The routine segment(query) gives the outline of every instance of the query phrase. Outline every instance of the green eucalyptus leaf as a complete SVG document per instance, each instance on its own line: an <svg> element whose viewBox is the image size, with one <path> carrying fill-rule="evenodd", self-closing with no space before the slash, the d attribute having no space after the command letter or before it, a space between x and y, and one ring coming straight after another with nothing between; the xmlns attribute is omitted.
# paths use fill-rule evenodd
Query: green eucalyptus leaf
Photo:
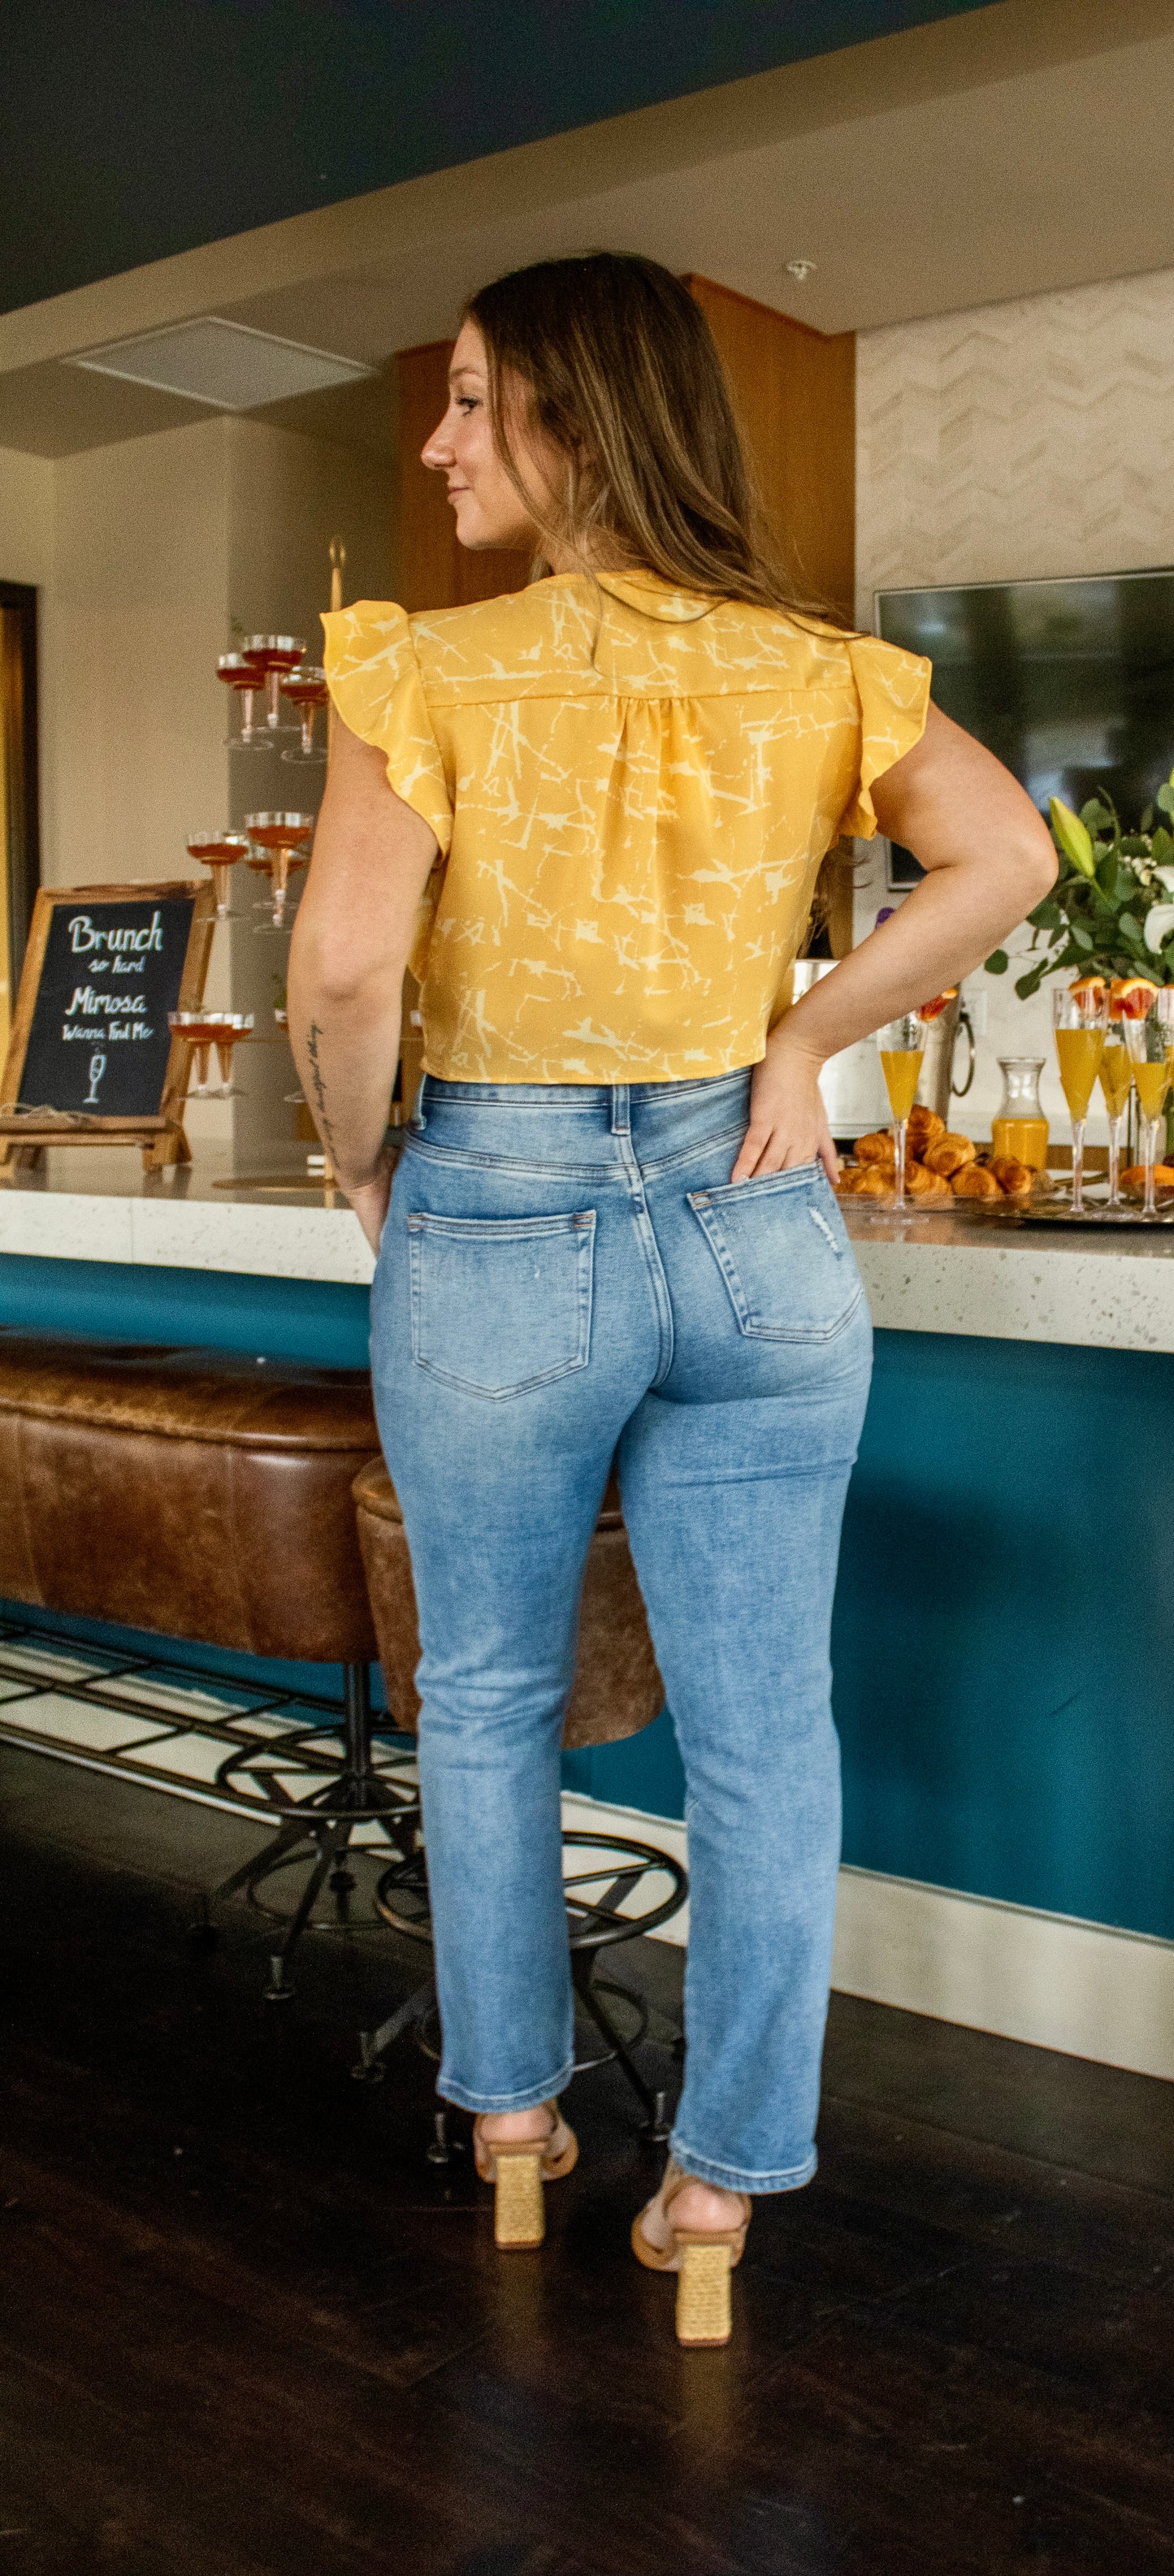
<svg viewBox="0 0 1174 2576"><path fill-rule="evenodd" d="M1009 959L1007 952L1000 949L992 953L985 961L985 971L990 974L1001 975L1008 971Z"/></svg>
<svg viewBox="0 0 1174 2576"><path fill-rule="evenodd" d="M1046 963L1042 963L1027 974L1017 978L1014 989L1018 997L1024 1000L1031 998L1038 992L1045 973L1049 971Z"/></svg>
<svg viewBox="0 0 1174 2576"><path fill-rule="evenodd" d="M1091 954L1095 944L1091 933L1080 924L1074 924L1071 933L1071 942L1080 954L1086 956Z"/></svg>
<svg viewBox="0 0 1174 2576"><path fill-rule="evenodd" d="M1174 785L1167 783L1158 789L1154 802L1160 810L1169 816L1174 816Z"/></svg>
<svg viewBox="0 0 1174 2576"><path fill-rule="evenodd" d="M1050 929L1059 927L1063 919L1060 908L1054 900L1049 897L1036 907L1027 917L1030 924L1036 929Z"/></svg>
<svg viewBox="0 0 1174 2576"><path fill-rule="evenodd" d="M1142 814L1140 827L1143 833L1149 834L1153 830L1154 814L1154 807L1151 802Z"/></svg>

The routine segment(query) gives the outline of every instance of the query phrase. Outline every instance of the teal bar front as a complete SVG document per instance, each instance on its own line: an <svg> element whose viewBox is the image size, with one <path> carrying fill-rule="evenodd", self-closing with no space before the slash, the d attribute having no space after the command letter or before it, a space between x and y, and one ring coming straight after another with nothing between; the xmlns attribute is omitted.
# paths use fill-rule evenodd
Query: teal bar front
<svg viewBox="0 0 1174 2576"><path fill-rule="evenodd" d="M1174 1590L1165 1559L1174 1356L954 1335L879 1331L873 1392L847 1510L833 1637L836 1715L844 1751L844 1858L859 1867L1174 1939ZM366 1364L367 1290L326 1282L8 1256L0 1258L0 1322L12 1327L152 1343L194 1343L330 1365ZM668 1712L634 1740L564 1757L565 1786L598 1799L665 1817L684 1814L683 1776ZM310 1687L324 1687L319 1669L286 1667Z"/></svg>

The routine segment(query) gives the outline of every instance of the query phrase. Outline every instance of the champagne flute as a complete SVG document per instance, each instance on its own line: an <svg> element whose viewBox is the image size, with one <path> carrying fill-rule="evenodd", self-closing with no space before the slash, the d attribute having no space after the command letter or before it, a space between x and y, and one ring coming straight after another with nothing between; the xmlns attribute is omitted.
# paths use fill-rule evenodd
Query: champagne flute
<svg viewBox="0 0 1174 2576"><path fill-rule="evenodd" d="M906 1141L908 1120L918 1086L927 1038L927 1027L919 1010L906 1013L877 1030L877 1043L892 1115L896 1160L896 1214L907 1214L909 1204L906 1192Z"/></svg>
<svg viewBox="0 0 1174 2576"><path fill-rule="evenodd" d="M1174 988L1165 987L1155 992L1145 1018L1124 1016L1123 1023L1140 1110L1144 1172L1143 1218L1157 1217L1155 1178L1158 1132L1171 1086L1171 1052L1174 1047Z"/></svg>
<svg viewBox="0 0 1174 2576"><path fill-rule="evenodd" d="M1108 1022L1108 995L1103 980L1091 978L1053 994L1053 1020L1061 1082L1069 1112L1072 1130L1072 1215L1083 1215L1084 1145L1088 1108L1104 1052Z"/></svg>
<svg viewBox="0 0 1174 2576"><path fill-rule="evenodd" d="M1119 1188L1120 1150L1122 1132L1133 1082L1133 1071L1120 1006L1110 993L1108 1022L1099 1073L1099 1080L1106 1107L1108 1123L1108 1185L1107 1208L1117 1211L1122 1205Z"/></svg>

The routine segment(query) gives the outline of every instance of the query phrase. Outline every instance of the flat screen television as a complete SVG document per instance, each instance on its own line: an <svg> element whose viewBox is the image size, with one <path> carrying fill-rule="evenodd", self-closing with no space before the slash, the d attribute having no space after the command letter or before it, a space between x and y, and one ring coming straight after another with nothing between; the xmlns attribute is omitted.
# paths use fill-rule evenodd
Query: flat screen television
<svg viewBox="0 0 1174 2576"><path fill-rule="evenodd" d="M878 631L884 638L932 659L932 694L939 707L991 749L1020 780L1042 811L1053 794L1077 810L1093 793L1109 793L1126 827L1133 826L1174 764L1174 568L1120 574L946 588L886 590L876 593ZM910 854L894 848L891 883L910 884L921 873Z"/></svg>

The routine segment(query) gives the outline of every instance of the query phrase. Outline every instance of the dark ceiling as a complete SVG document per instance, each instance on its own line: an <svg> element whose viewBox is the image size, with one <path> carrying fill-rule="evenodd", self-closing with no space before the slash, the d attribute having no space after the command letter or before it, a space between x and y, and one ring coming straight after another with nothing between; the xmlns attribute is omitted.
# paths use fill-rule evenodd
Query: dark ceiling
<svg viewBox="0 0 1174 2576"><path fill-rule="evenodd" d="M717 84L971 11L979 0L74 0L25 0L4 10L0 102L0 312L274 220Z"/></svg>

